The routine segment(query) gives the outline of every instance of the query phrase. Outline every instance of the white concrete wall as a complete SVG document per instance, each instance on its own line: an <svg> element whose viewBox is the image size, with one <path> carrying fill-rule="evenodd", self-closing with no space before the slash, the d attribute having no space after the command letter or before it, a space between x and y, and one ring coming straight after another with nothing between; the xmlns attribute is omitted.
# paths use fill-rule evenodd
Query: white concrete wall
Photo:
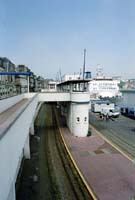
<svg viewBox="0 0 135 200"><path fill-rule="evenodd" d="M72 103L72 131L74 135L79 137L83 137L87 136L88 132L88 115L89 105L88 103L84 104L76 104ZM79 118L79 123L77 119Z"/></svg>
<svg viewBox="0 0 135 200"><path fill-rule="evenodd" d="M37 106L38 100L38 96L33 99L33 100L30 104L18 118L10 128L6 134L4 135L0 141L0 200L4 200L11 199L9 194L13 195L13 182L14 184L18 173L18 171L20 166L20 162L22 157L23 151L29 132L29 128L35 112L35 110Z"/></svg>
<svg viewBox="0 0 135 200"><path fill-rule="evenodd" d="M40 93L38 94L39 100L39 101L44 102L42 101L51 102L57 101L55 102L60 101L64 101L62 102L66 101L70 101L70 93L62 93L58 92L58 93L53 92L55 93L51 93L47 92L49 93Z"/></svg>
<svg viewBox="0 0 135 200"><path fill-rule="evenodd" d="M71 92L71 99L70 97L71 102L89 102L90 100L90 96L89 92Z"/></svg>
<svg viewBox="0 0 135 200"><path fill-rule="evenodd" d="M24 94L23 94L12 97L6 99L0 100L0 113L3 112L14 105L20 101L25 98L29 98L28 99L33 97L37 94L35 93L26 93Z"/></svg>
<svg viewBox="0 0 135 200"><path fill-rule="evenodd" d="M24 93L24 98L29 98L27 99L32 98L37 94L37 93Z"/></svg>
<svg viewBox="0 0 135 200"><path fill-rule="evenodd" d="M72 92L71 95L71 101L68 105L67 114L67 124L71 132L74 136L83 137L87 136L88 130L88 120L89 102L90 98L89 97L89 93L85 92Z"/></svg>
<svg viewBox="0 0 135 200"><path fill-rule="evenodd" d="M15 200L16 199L15 188L15 183L13 182L10 188L10 192L9 192L7 200Z"/></svg>
<svg viewBox="0 0 135 200"><path fill-rule="evenodd" d="M67 120L67 124L71 132L74 136L83 137L87 136L88 130L89 121L88 123L89 118L88 113L89 108L89 104L87 103L82 104L80 103L71 103L68 105ZM78 120L79 118L79 122Z"/></svg>
<svg viewBox="0 0 135 200"><path fill-rule="evenodd" d="M12 97L6 99L0 100L0 113L3 112L12 106L20 101L24 98L24 94L20 94L22 95L19 95Z"/></svg>

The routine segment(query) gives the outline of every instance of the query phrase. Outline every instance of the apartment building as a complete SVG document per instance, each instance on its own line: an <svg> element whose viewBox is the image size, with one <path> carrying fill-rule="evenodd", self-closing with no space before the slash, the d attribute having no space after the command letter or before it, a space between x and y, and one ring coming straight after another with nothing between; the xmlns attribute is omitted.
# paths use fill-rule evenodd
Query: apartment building
<svg viewBox="0 0 135 200"><path fill-rule="evenodd" d="M15 80L15 76L13 75L0 75L0 96L4 97L2 98L9 96L9 95L11 96L15 94L16 92ZM4 57L0 57L0 72L15 72L15 64L11 62L8 58Z"/></svg>
<svg viewBox="0 0 135 200"><path fill-rule="evenodd" d="M32 92L40 92L42 88L43 90L45 87L45 80L43 77L39 76L36 76L32 71L32 73L29 77L26 75L18 74L20 75L0 75L0 99L3 98L7 98L5 97L12 96L18 94L27 92L28 90L28 77L29 79L29 91ZM8 58L4 57L0 57L0 72L31 72L31 70L26 66L22 64L17 66L11 62Z"/></svg>

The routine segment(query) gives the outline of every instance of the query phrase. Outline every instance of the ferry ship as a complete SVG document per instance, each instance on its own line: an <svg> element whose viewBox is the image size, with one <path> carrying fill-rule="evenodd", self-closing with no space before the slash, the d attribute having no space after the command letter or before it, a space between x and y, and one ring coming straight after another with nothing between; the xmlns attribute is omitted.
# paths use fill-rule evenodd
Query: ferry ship
<svg viewBox="0 0 135 200"><path fill-rule="evenodd" d="M98 65L96 72L96 78L93 78L89 83L89 85L90 97L96 99L110 98L114 98L121 97L121 95L118 84L120 83L120 80L112 78L113 77L108 77L104 76L103 71L103 69L99 66Z"/></svg>

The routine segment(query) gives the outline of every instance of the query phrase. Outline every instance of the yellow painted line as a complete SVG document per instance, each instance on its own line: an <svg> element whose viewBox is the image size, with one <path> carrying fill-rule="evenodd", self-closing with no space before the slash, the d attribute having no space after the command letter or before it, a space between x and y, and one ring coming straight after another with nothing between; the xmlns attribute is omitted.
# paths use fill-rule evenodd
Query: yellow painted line
<svg viewBox="0 0 135 200"><path fill-rule="evenodd" d="M91 197L92 195L93 200L97 200L97 198L92 190L86 181L84 177L78 167L69 150L69 148L68 148L64 138L61 130L59 124L58 117L56 117L58 127L62 140L62 141L69 156L75 168L81 179L83 183L90 195ZM58 115L56 113L55 111L55 115Z"/></svg>
<svg viewBox="0 0 135 200"><path fill-rule="evenodd" d="M89 126L96 132L99 136L109 144L119 152L125 157L129 160L134 163L134 159L133 159L128 155L124 152L117 146L104 136L102 135L100 131L98 131L95 127L90 124Z"/></svg>

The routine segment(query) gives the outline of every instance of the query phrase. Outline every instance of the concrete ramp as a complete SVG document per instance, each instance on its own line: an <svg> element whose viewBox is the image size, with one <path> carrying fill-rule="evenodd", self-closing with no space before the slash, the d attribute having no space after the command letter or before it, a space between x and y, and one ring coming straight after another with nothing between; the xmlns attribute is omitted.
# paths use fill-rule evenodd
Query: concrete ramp
<svg viewBox="0 0 135 200"><path fill-rule="evenodd" d="M28 155L29 147L29 129L34 116L38 101L38 95L34 95L32 98L28 95L27 94L27 99L22 100L12 107L9 108L0 114L0 134L1 132L0 141L0 162L1 160L0 169L0 200L10 200L10 199L14 200L15 198L15 183L16 179L24 152Z"/></svg>

